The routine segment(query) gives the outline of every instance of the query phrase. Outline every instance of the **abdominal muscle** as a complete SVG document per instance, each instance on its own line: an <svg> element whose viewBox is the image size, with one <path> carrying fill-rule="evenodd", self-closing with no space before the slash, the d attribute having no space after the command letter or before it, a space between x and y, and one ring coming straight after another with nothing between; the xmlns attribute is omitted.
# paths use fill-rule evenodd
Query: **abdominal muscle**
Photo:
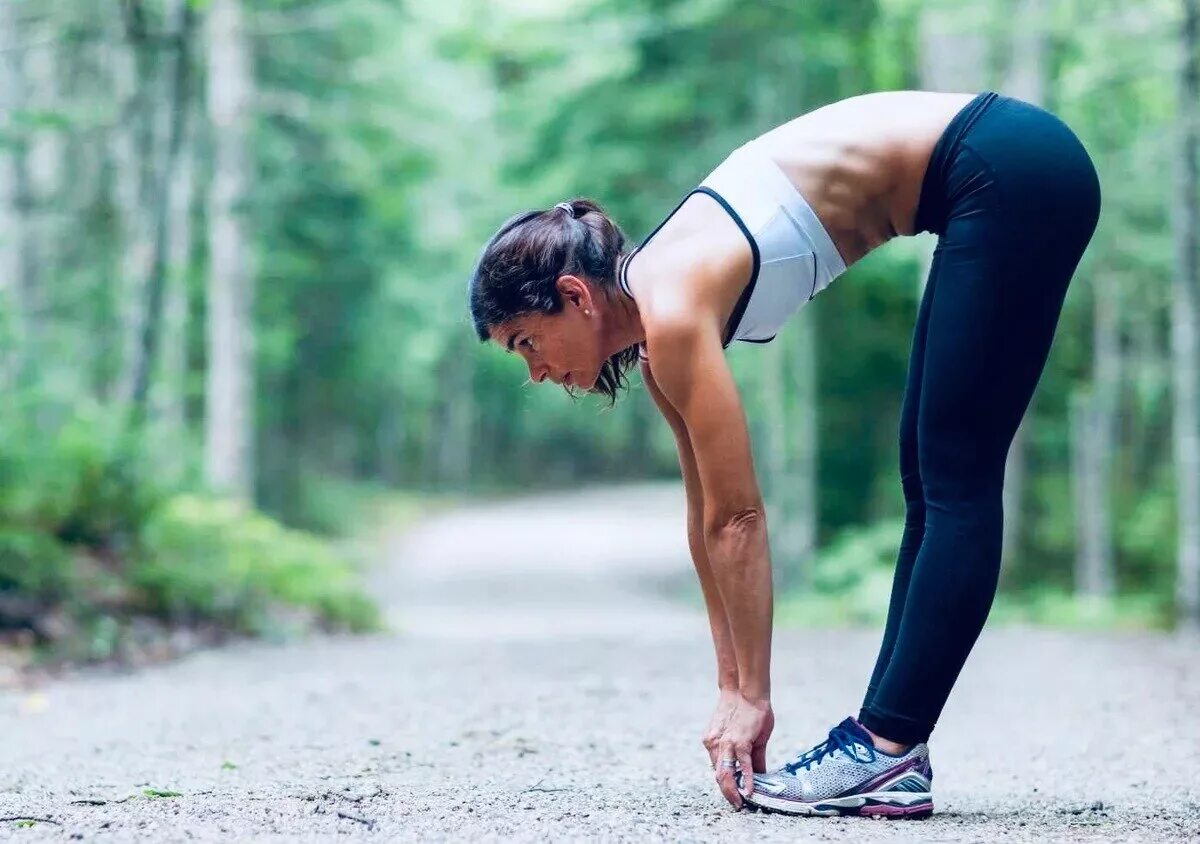
<svg viewBox="0 0 1200 844"><path fill-rule="evenodd" d="M782 125L753 141L756 148L773 158L812 207L848 266L894 236L912 234L922 181L935 144L952 119L975 95L903 91L861 95L825 106Z"/></svg>

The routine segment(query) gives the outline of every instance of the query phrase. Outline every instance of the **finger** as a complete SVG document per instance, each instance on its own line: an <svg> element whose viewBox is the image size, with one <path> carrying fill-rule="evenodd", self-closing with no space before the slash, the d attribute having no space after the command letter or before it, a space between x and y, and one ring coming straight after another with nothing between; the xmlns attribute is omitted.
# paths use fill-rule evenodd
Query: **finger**
<svg viewBox="0 0 1200 844"><path fill-rule="evenodd" d="M750 748L747 746L739 749L737 756L738 762L742 773L741 780L742 789L741 792L744 796L748 797L753 794L754 788L753 768Z"/></svg>
<svg viewBox="0 0 1200 844"><path fill-rule="evenodd" d="M765 742L755 746L752 751L751 756L754 772L758 772L765 773L767 770L765 758L766 750Z"/></svg>
<svg viewBox="0 0 1200 844"><path fill-rule="evenodd" d="M723 742L720 745L717 762L717 782L725 798L736 808L741 809L742 803L733 774L734 770L724 765L724 760L736 759L732 742Z"/></svg>
<svg viewBox="0 0 1200 844"><path fill-rule="evenodd" d="M716 768L718 746L716 738L710 734L705 736L702 742L710 758L710 767Z"/></svg>
<svg viewBox="0 0 1200 844"><path fill-rule="evenodd" d="M716 780L720 790L725 799L736 809L742 809L742 801L733 775L734 771L731 769L718 766L716 774Z"/></svg>

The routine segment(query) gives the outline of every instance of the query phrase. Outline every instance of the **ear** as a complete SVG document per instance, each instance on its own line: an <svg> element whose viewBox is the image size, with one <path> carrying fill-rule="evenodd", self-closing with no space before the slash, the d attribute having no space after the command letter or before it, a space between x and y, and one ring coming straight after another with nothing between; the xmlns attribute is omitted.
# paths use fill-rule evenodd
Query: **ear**
<svg viewBox="0 0 1200 844"><path fill-rule="evenodd" d="M592 310L591 293L587 283L580 277L572 274L565 274L558 277L556 284L557 289L565 304L569 304L578 308Z"/></svg>

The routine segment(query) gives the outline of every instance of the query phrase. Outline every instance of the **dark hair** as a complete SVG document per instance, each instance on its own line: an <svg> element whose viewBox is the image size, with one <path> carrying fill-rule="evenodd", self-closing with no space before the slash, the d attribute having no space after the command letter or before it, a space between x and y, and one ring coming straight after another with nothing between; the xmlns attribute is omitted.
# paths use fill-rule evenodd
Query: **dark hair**
<svg viewBox="0 0 1200 844"><path fill-rule="evenodd" d="M476 333L483 343L490 339L490 328L527 313L557 314L563 306L555 281L563 274L584 275L604 291L616 291L617 264L626 240L618 225L608 217L599 205L589 199L577 198L547 210L521 212L505 222L485 246L469 283L469 302ZM620 389L628 386L625 373L638 363L637 345L618 351L603 364L592 392L607 396L613 404Z"/></svg>

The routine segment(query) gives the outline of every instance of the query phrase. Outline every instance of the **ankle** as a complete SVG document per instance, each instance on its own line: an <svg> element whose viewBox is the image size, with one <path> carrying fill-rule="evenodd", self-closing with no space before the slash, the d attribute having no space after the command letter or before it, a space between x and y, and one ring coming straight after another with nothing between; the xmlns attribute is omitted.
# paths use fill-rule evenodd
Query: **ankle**
<svg viewBox="0 0 1200 844"><path fill-rule="evenodd" d="M876 734L869 729L865 728L872 739L875 749L891 755L903 755L913 746L892 741Z"/></svg>

